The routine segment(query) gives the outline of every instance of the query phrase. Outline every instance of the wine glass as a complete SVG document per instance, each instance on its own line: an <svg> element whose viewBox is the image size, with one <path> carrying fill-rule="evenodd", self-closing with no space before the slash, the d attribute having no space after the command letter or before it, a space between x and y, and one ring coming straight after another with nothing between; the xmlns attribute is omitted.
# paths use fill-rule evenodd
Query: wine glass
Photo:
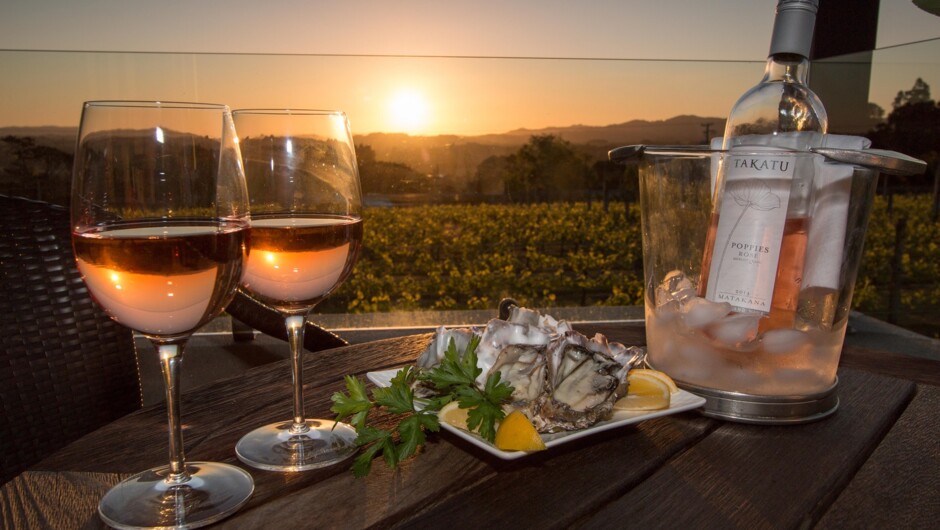
<svg viewBox="0 0 940 530"><path fill-rule="evenodd" d="M246 171L252 220L251 248L241 289L253 298L284 316L291 353L293 384L293 419L259 427L245 435L236 445L236 454L245 463L258 468L277 471L301 471L339 463L356 453L356 432L350 425L323 419L307 419L304 414L302 354L305 321L310 311L347 278L358 256L362 237L361 200L359 177L354 148L345 113L335 111L285 110L245 110L233 111Z"/></svg>
<svg viewBox="0 0 940 530"><path fill-rule="evenodd" d="M166 391L169 431L169 465L142 472L116 485L99 502L99 514L106 523L116 528L181 527L193 528L210 524L236 511L249 499L255 486L249 473L229 464L185 461L180 416L179 372L185 343L193 331L219 314L234 296L248 252L247 240L250 229L247 191L234 127L229 109L224 105L160 102L96 101L84 103L74 165L71 198L72 241L77 265L94 299L114 320L150 338L160 359Z"/></svg>

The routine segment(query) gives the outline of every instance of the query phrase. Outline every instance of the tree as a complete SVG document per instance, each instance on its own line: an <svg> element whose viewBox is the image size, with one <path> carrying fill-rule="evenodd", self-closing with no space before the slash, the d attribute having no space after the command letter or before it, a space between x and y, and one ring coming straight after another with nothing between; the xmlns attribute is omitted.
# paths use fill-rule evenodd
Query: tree
<svg viewBox="0 0 940 530"><path fill-rule="evenodd" d="M378 161L374 151L369 145L358 145L356 148L362 191L365 194L424 193L431 192L431 181L426 175L422 175L406 164Z"/></svg>
<svg viewBox="0 0 940 530"><path fill-rule="evenodd" d="M894 150L927 161L929 166L924 176L916 176L908 179L893 177L892 180L925 188L932 174L934 179L934 194L938 194L937 180L940 179L940 105L930 98L930 86L919 77L910 91L899 91L893 105L893 109L885 121L868 134L874 148Z"/></svg>
<svg viewBox="0 0 940 530"><path fill-rule="evenodd" d="M509 162L509 157L496 155L493 155L483 160L477 167L471 186L472 190L481 195L503 195L506 191L506 184Z"/></svg>
<svg viewBox="0 0 940 530"><path fill-rule="evenodd" d="M932 102L930 95L930 90L929 86L922 78L918 78L915 82L911 90L907 91L899 91L896 96L892 104L892 108L896 110L900 107L907 105L921 103Z"/></svg>
<svg viewBox="0 0 940 530"><path fill-rule="evenodd" d="M72 159L72 155L50 146L40 144L34 138L8 135L1 139L9 153L0 170L0 180L6 194L21 195L67 206L69 199Z"/></svg>
<svg viewBox="0 0 940 530"><path fill-rule="evenodd" d="M376 163L376 157L374 149L370 145L360 144L355 146L356 152L357 162L360 168L366 166Z"/></svg>
<svg viewBox="0 0 940 530"><path fill-rule="evenodd" d="M609 204L612 198L616 198L629 202L636 200L636 176L629 180L626 173L637 170L635 165L626 166L609 160L598 160L593 164L594 182L599 185L602 196L603 211L609 211ZM628 187L628 182L634 184Z"/></svg>
<svg viewBox="0 0 940 530"><path fill-rule="evenodd" d="M574 150L570 143L553 135L534 135L515 153L509 156L507 163L506 183L507 193L512 199L533 202L562 199L572 200L586 191L590 170L585 157Z"/></svg>
<svg viewBox="0 0 940 530"><path fill-rule="evenodd" d="M877 126L870 134L874 147L895 150L915 157L929 159L934 158L940 147L940 108L930 97L930 86L919 77L910 91L899 91L893 105L893 109L885 121Z"/></svg>

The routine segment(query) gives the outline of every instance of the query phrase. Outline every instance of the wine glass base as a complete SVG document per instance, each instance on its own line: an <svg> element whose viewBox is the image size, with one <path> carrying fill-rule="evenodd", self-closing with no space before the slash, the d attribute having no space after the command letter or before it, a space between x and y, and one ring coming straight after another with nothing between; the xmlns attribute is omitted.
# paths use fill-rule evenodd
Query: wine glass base
<svg viewBox="0 0 940 530"><path fill-rule="evenodd" d="M358 451L355 442L357 434L354 428L348 424L325 420L307 419L306 423L308 430L302 433L291 433L292 421L267 425L254 430L242 437L236 445L236 453L239 459L246 464L260 469L285 472L306 470L324 467L340 463L353 456Z"/></svg>
<svg viewBox="0 0 940 530"><path fill-rule="evenodd" d="M209 462L187 462L186 468L191 478L185 483L174 485L166 483L165 479L169 473L168 466L147 470L123 481L109 490L99 503L98 512L103 521L110 526L119 529L168 528L178 527L197 528L214 523L232 514L247 502L253 493L254 483L250 475L238 467L226 464Z"/></svg>

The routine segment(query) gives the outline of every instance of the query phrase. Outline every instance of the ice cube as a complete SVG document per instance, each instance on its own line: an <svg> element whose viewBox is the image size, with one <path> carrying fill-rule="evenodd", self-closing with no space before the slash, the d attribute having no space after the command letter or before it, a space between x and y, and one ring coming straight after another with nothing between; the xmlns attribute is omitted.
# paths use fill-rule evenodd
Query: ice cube
<svg viewBox="0 0 940 530"><path fill-rule="evenodd" d="M690 285L690 286L681 289L673 293L673 297L681 303L685 303L689 301L693 298L697 296L697 289L696 289Z"/></svg>
<svg viewBox="0 0 940 530"><path fill-rule="evenodd" d="M673 270L667 274L655 291L655 299L658 307L674 300L684 303L689 299L697 294L697 290L691 280L683 273L677 270Z"/></svg>
<svg viewBox="0 0 940 530"><path fill-rule="evenodd" d="M774 377L777 382L791 385L808 381L815 382L819 377L816 370L796 368L779 368L774 371Z"/></svg>
<svg viewBox="0 0 940 530"><path fill-rule="evenodd" d="M689 290L694 288L692 281L687 277L683 275L682 279L677 282L672 292L677 293Z"/></svg>
<svg viewBox="0 0 940 530"><path fill-rule="evenodd" d="M720 359L716 351L704 344L695 340L685 340L679 343L677 361L674 369L678 377L682 380L701 384L706 383L719 366Z"/></svg>
<svg viewBox="0 0 940 530"><path fill-rule="evenodd" d="M729 347L739 347L754 340L757 336L760 317L759 315L746 314L731 314L717 320L712 323L708 328L708 332L713 338Z"/></svg>
<svg viewBox="0 0 940 530"><path fill-rule="evenodd" d="M677 303L676 299L673 297L671 292L661 286L656 288L655 293L655 301L657 309L672 303Z"/></svg>
<svg viewBox="0 0 940 530"><path fill-rule="evenodd" d="M726 302L718 303L709 301L699 297L688 300L682 307L684 322L687 327L693 329L701 329L721 318L727 315L731 312L731 308L730 304Z"/></svg>
<svg viewBox="0 0 940 530"><path fill-rule="evenodd" d="M809 369L787 368L782 368L774 371L774 381L776 384L772 391L779 394L787 393L792 394L805 394L821 392L830 386L833 382L831 379L827 380L816 370Z"/></svg>
<svg viewBox="0 0 940 530"><path fill-rule="evenodd" d="M660 286L666 291L670 293L674 293L684 287L684 283L688 281L684 273L678 270L672 270L665 276Z"/></svg>
<svg viewBox="0 0 940 530"><path fill-rule="evenodd" d="M763 382L763 378L758 374L751 370L736 367L726 370L728 378L728 385L727 389L747 393L756 393Z"/></svg>
<svg viewBox="0 0 940 530"><path fill-rule="evenodd" d="M809 342L809 336L807 333L793 329L778 329L765 332L762 340L765 352L773 354L779 354L794 353Z"/></svg>
<svg viewBox="0 0 940 530"><path fill-rule="evenodd" d="M663 324L674 321L680 312L680 305L678 301L672 300L667 303L661 305L657 307L654 314L654 318L657 318L661 320Z"/></svg>

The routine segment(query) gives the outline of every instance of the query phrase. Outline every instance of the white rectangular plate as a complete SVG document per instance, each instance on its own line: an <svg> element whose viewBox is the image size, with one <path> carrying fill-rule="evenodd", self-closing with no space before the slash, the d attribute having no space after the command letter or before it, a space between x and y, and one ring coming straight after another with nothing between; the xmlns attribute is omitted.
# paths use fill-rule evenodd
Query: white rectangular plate
<svg viewBox="0 0 940 530"><path fill-rule="evenodd" d="M665 409L652 411L615 411L611 419L597 423L586 429L541 435L546 447L551 448L581 438L601 432L655 418L669 415L697 408L705 404L705 399L681 389L676 393L672 394L669 407ZM441 422L442 428L473 444L496 457L506 460L518 459L532 453L520 451L503 451L476 435L445 423ZM371 382L380 387L388 387L392 378L398 373L398 369L370 372L365 375Z"/></svg>

